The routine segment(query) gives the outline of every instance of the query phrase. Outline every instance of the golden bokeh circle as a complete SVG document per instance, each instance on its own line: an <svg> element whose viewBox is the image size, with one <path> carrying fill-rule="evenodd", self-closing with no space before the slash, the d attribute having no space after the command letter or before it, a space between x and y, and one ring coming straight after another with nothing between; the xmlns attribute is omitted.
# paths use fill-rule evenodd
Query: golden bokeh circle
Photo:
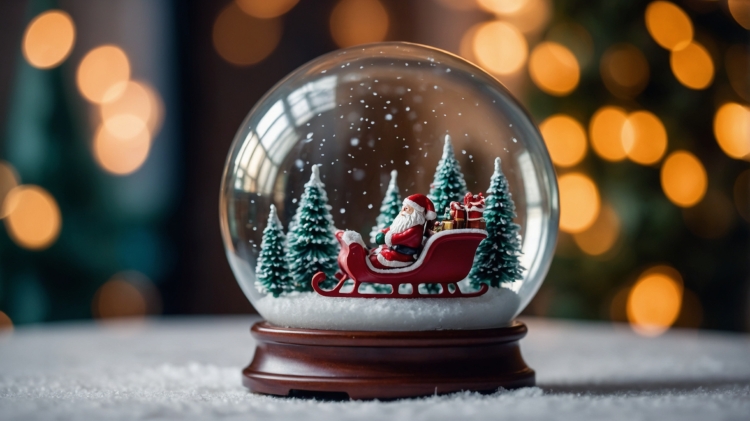
<svg viewBox="0 0 750 421"><path fill-rule="evenodd" d="M249 15L257 18L266 19L278 17L286 13L294 7L300 0L235 0L236 3L242 11Z"/></svg>
<svg viewBox="0 0 750 421"><path fill-rule="evenodd" d="M744 28L750 30L750 1L746 0L727 0L727 5L730 13L736 22Z"/></svg>
<svg viewBox="0 0 750 421"><path fill-rule="evenodd" d="M708 183L707 174L703 165L697 157L688 151L679 150L672 153L667 157L662 165L660 173L660 177L662 189L669 200L676 205L682 207L692 207L703 199L707 189Z"/></svg>
<svg viewBox="0 0 750 421"><path fill-rule="evenodd" d="M542 42L535 47L530 55L529 64L529 71L532 81L543 91L551 95L560 96L565 96L572 92L578 85L580 78L580 70L578 62L574 54L566 47L560 44L553 42Z"/></svg>
<svg viewBox="0 0 750 421"><path fill-rule="evenodd" d="M707 88L713 80L714 76L714 65L711 57L707 50L701 45L695 42L691 42L687 47L670 52L670 65L673 73L680 83L691 89L699 90Z"/></svg>
<svg viewBox="0 0 750 421"><path fill-rule="evenodd" d="M480 65L488 71L501 75L506 75L514 73L520 70L526 62L528 54L528 47L525 37L516 27L509 23L501 21L492 21L480 25L473 36L473 53Z"/></svg>
<svg viewBox="0 0 750 421"><path fill-rule="evenodd" d="M221 11L214 22L212 33L212 39L215 50L226 61L237 66L249 66L260 62L269 56L276 48L281 39L283 29L281 20L277 18L269 19L260 19L249 15L242 11L236 3L232 2Z"/></svg>
<svg viewBox="0 0 750 421"><path fill-rule="evenodd" d="M639 278L628 294L626 309L627 317L632 327L636 333L646 336L657 336L663 333L671 327L679 316L682 303L683 290L682 279L679 272L668 266L659 266L644 272Z"/></svg>
<svg viewBox="0 0 750 421"><path fill-rule="evenodd" d="M592 179L584 174L576 172L567 173L559 177L558 182L560 197L560 228L562 231L575 234L586 230L592 225L598 216L601 205L599 191Z"/></svg>
<svg viewBox="0 0 750 421"><path fill-rule="evenodd" d="M665 1L654 1L647 6L645 14L645 19L647 30L654 40L663 48L674 51L684 48L693 40L693 27L692 22L686 12L673 3Z"/></svg>
<svg viewBox="0 0 750 421"><path fill-rule="evenodd" d="M597 110L591 118L589 126L589 135L594 152L603 159L612 162L616 162L621 161L627 157L622 140L622 130L627 118L627 113L622 108L613 106L604 106Z"/></svg>
<svg viewBox="0 0 750 421"><path fill-rule="evenodd" d="M125 139L120 138L112 134L109 130L101 126L94 137L93 152L96 161L102 169L112 174L121 176L131 174L140 168L146 160L150 151L151 141L150 135L147 129L142 130L133 137Z"/></svg>
<svg viewBox="0 0 750 421"><path fill-rule="evenodd" d="M387 36L389 25L389 19L387 11L381 2L377 0L340 0L336 5L331 13L329 25L332 38L339 47L348 47L361 44L383 41Z"/></svg>
<svg viewBox="0 0 750 421"><path fill-rule="evenodd" d="M163 115L163 107L160 96L154 90L154 89L144 82L128 81L113 86L110 90L122 92L116 100L103 104L99 107L99 111L102 121L104 122L119 115L131 115L136 117L144 123L151 133L156 133L160 126Z"/></svg>
<svg viewBox="0 0 750 421"><path fill-rule="evenodd" d="M638 111L629 114L623 126L621 134L624 149L628 158L634 162L643 165L651 165L660 161L666 151L668 139L666 129L658 117L647 111Z"/></svg>
<svg viewBox="0 0 750 421"><path fill-rule="evenodd" d="M723 152L731 158L750 160L750 108L734 102L729 102L722 105L717 111L714 117L713 129L716 140Z"/></svg>
<svg viewBox="0 0 750 421"><path fill-rule="evenodd" d="M75 26L69 14L60 10L50 10L37 15L28 25L23 36L22 49L23 55L29 64L37 68L46 69L55 67L62 63L69 55L74 45L76 36Z"/></svg>
<svg viewBox="0 0 750 421"><path fill-rule="evenodd" d="M611 250L617 241L620 233L621 225L619 218L613 207L608 204L603 204L601 208L598 216L592 225L584 231L577 233L573 235L575 242L582 251L589 255L596 256L602 255Z"/></svg>
<svg viewBox="0 0 750 421"><path fill-rule="evenodd" d="M570 167L579 163L585 157L587 149L586 133L584 127L576 119L564 114L557 114L547 118L541 123L539 127L552 160L555 164L561 167Z"/></svg>
<svg viewBox="0 0 750 421"><path fill-rule="evenodd" d="M76 78L78 89L85 98L91 102L99 104L116 100L124 90L124 84L130 77L130 62L124 51L115 45L104 45L89 51L84 57L78 66ZM110 89L114 86L122 86L122 89Z"/></svg>
<svg viewBox="0 0 750 421"><path fill-rule="evenodd" d="M60 210L54 197L43 188L35 185L20 185L9 192L3 204L3 212L7 215L4 221L11 239L19 246L30 250L40 250L45 249L52 245L58 237L61 229L62 221Z"/></svg>

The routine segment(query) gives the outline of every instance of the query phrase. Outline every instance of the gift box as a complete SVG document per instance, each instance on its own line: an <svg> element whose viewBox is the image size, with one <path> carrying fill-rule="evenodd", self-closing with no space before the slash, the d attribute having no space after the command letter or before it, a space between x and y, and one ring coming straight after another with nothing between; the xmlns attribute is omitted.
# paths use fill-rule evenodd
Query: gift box
<svg viewBox="0 0 750 421"><path fill-rule="evenodd" d="M485 207L485 200L481 192L475 195L470 192L465 195L464 200L464 206L468 221L478 221L483 220L483 215Z"/></svg>

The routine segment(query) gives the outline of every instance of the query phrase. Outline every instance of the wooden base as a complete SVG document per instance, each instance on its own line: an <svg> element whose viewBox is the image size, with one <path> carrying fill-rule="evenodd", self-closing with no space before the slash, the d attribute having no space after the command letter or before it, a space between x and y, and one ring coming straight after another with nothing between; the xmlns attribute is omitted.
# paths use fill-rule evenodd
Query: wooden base
<svg viewBox="0 0 750 421"><path fill-rule="evenodd" d="M523 323L516 321L509 327L493 329L402 332L339 331L281 328L265 322L256 323L250 331L257 343L255 355L249 366L243 370L243 384L253 392L284 396L306 396L345 399L389 399L450 393L465 390L490 392L500 388L515 388L535 385L535 372L526 365L521 355L518 341L526 335L527 329Z"/></svg>

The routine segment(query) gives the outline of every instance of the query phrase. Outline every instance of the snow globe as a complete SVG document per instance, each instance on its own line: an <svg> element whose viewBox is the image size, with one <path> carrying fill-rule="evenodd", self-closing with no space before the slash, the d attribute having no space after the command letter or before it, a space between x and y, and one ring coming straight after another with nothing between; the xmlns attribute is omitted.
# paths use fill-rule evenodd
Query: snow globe
<svg viewBox="0 0 750 421"><path fill-rule="evenodd" d="M523 362L518 342L527 332L524 324L514 320L539 289L551 262L558 228L558 195L555 174L541 135L526 111L498 81L478 67L450 53L422 45L399 42L359 46L326 54L300 67L273 87L251 110L238 131L228 155L221 186L220 223L228 260L243 292L265 320L251 327L257 346L252 362L243 372L243 383L254 392L288 396L308 395L358 398L393 398L468 390L487 390L534 385L534 372Z"/></svg>

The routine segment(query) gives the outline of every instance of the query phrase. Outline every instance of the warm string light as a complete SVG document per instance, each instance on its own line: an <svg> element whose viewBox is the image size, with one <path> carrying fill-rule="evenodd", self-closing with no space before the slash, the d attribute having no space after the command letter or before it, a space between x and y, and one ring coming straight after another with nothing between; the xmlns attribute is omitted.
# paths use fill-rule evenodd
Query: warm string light
<svg viewBox="0 0 750 421"><path fill-rule="evenodd" d="M595 153L603 159L612 162L616 162L621 161L627 157L623 144L622 137L622 130L627 119L627 113L622 108L611 106L604 106L595 112L590 121L589 128L589 136L591 140L591 146Z"/></svg>
<svg viewBox="0 0 750 421"><path fill-rule="evenodd" d="M578 62L573 53L566 47L560 44L553 42L542 42L535 47L532 52L529 59L529 71L532 81L543 91L551 95L560 96L564 96L570 94L578 85L580 78L580 70Z"/></svg>
<svg viewBox="0 0 750 421"><path fill-rule="evenodd" d="M498 75L508 75L518 72L526 62L528 54L528 46L524 34L509 22L497 21L482 23L476 30L473 39L473 53L480 65L487 70Z"/></svg>
<svg viewBox="0 0 750 421"><path fill-rule="evenodd" d="M17 245L30 250L42 250L52 245L58 237L62 223L61 213L54 197L41 187L33 185L21 185L11 190L7 195L3 203L3 214L7 215L4 221L10 237Z"/></svg>
<svg viewBox="0 0 750 421"><path fill-rule="evenodd" d="M106 126L99 128L94 138L93 150L96 161L103 169L113 174L121 176L131 174L141 167L147 159L151 144L151 137L149 131L145 128L133 136L125 139L119 137L115 135Z"/></svg>
<svg viewBox="0 0 750 421"><path fill-rule="evenodd" d="M346 47L368 43L383 41L387 36L389 25L389 17L386 9L379 0L340 0L333 9L330 18L330 31L333 39L339 47Z"/></svg>
<svg viewBox="0 0 750 421"><path fill-rule="evenodd" d="M741 159L750 160L750 107L732 102L728 102L719 107L714 117L713 128L715 137L722 151L728 156L735 159Z"/></svg>
<svg viewBox="0 0 750 421"><path fill-rule="evenodd" d="M657 266L644 271L628 293L626 309L627 318L634 331L640 335L653 337L661 335L673 325L679 316L682 303L683 289L682 277L675 269L668 266Z"/></svg>
<svg viewBox="0 0 750 421"><path fill-rule="evenodd" d="M127 82L130 77L130 62L124 51L115 45L105 45L96 48L87 53L78 66L76 78L79 90L86 99L93 103L99 104L114 101L123 93L125 86L122 82ZM112 86L122 86L121 90L112 90Z"/></svg>
<svg viewBox="0 0 750 421"><path fill-rule="evenodd" d="M540 125L540 130L552 160L558 167L571 167L579 163L585 157L587 149L586 135L585 130L579 122L571 117L563 114L558 114L545 119Z"/></svg>
<svg viewBox="0 0 750 421"><path fill-rule="evenodd" d="M730 13L736 22L744 28L750 30L750 1L746 0L727 0L727 5Z"/></svg>
<svg viewBox="0 0 750 421"><path fill-rule="evenodd" d="M232 2L221 11L214 22L212 36L214 48L223 59L236 66L248 66L256 64L268 57L276 48L281 39L283 29L281 20L277 18L269 19L262 19L254 17L246 13L238 6L236 2Z"/></svg>
<svg viewBox="0 0 750 421"><path fill-rule="evenodd" d="M37 15L28 25L23 36L22 51L24 56L29 64L40 69L48 69L58 66L69 56L75 42L76 35L75 26L71 17L66 12L59 10L50 10Z"/></svg>
<svg viewBox="0 0 750 421"><path fill-rule="evenodd" d="M693 40L693 25L688 15L679 7L671 2L663 1L656 1L649 4L646 9L645 16L646 27L649 33L656 42L662 47L668 50L675 51L686 47Z"/></svg>
<svg viewBox="0 0 750 421"><path fill-rule="evenodd" d="M691 42L685 47L678 50L673 50L670 54L670 65L674 75L680 83L689 88L698 90L707 88L713 80L714 76L714 65L711 57L706 49L700 44L696 42Z"/></svg>
<svg viewBox="0 0 750 421"><path fill-rule="evenodd" d="M586 230L593 224L599 213L601 204L599 192L597 187L593 180L588 176L582 173L576 172L567 173L559 177L558 182L560 194L560 220L559 224L562 231L575 234Z"/></svg>
<svg viewBox="0 0 750 421"><path fill-rule="evenodd" d="M667 132L659 118L655 115L647 111L637 111L628 115L627 119L623 125L621 134L623 147L628 158L634 162L643 165L651 165L660 161L667 149Z"/></svg>
<svg viewBox="0 0 750 421"><path fill-rule="evenodd" d="M708 183L706 170L698 158L690 152L679 150L670 154L665 160L662 166L660 176L662 188L665 194L670 201L676 205L682 207L690 207L700 202L706 192Z"/></svg>

